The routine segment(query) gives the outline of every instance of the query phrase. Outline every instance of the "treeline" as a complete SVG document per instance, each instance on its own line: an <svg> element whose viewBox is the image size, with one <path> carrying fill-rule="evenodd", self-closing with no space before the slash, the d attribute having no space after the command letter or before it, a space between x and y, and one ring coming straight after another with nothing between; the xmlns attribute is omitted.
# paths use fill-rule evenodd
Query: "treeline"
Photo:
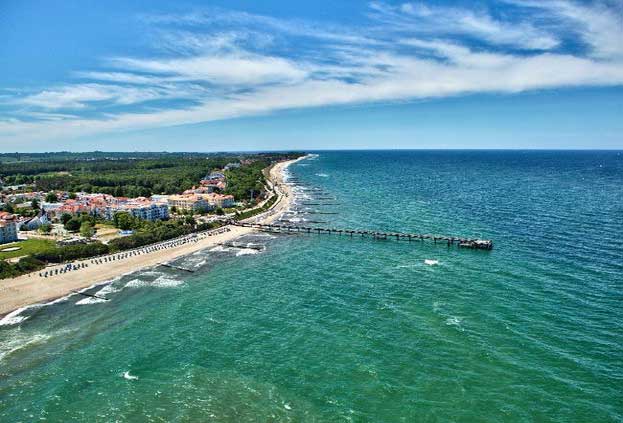
<svg viewBox="0 0 623 423"><path fill-rule="evenodd" d="M168 240L196 232L215 228L221 225L217 223L209 223L198 225L180 224L181 221L157 222L154 228L148 230L143 229L136 233L128 236L114 239L108 244L112 252L129 250Z"/></svg>
<svg viewBox="0 0 623 423"><path fill-rule="evenodd" d="M23 274L35 271L45 267L45 263L33 257L29 256L28 257L24 257L19 260L18 263L11 263L7 261L0 261L0 279L10 278L19 276Z"/></svg>
<svg viewBox="0 0 623 423"><path fill-rule="evenodd" d="M270 165L270 161L263 159L252 163L252 164L238 168L231 169L225 172L227 183L226 194L232 194L236 200L257 199L264 190L265 180L262 170Z"/></svg>
<svg viewBox="0 0 623 423"><path fill-rule="evenodd" d="M51 248L38 253L33 254L33 258L42 262L53 263L59 263L106 254L110 252L109 246L106 245L99 242L74 245Z"/></svg>
<svg viewBox="0 0 623 423"><path fill-rule="evenodd" d="M296 153L268 153L264 154L231 155L208 155L186 154L140 157L129 157L124 154L115 159L108 157L98 157L90 159L67 158L59 159L52 155L49 161L24 161L4 162L0 168L0 177L6 185L34 185L35 189L43 191L59 190L71 192L94 192L127 197L148 197L154 194L174 194L197 185L200 179L215 169L221 169L228 163L248 159L252 159L252 163L227 172L229 187L227 192L232 194L238 199L247 199L261 192L264 179L260 170L274 161L301 155ZM126 153L138 155L143 153Z"/></svg>
<svg viewBox="0 0 623 423"><path fill-rule="evenodd" d="M260 207L257 207L253 209L242 212L236 212L235 220L243 220L259 214L264 212L271 208L274 205L279 196L275 195L270 198L267 202Z"/></svg>

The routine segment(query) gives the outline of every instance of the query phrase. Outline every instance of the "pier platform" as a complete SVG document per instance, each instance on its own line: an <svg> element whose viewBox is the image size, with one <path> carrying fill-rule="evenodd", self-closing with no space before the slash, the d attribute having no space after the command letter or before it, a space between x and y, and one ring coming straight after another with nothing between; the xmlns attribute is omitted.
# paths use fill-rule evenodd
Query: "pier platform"
<svg viewBox="0 0 623 423"><path fill-rule="evenodd" d="M429 240L435 243L447 243L448 246L456 245L460 248L464 248L484 250L492 250L493 246L492 240L426 234L385 232L368 230L356 230L318 227L287 225L234 222L230 222L231 225L252 228L265 232L284 233L327 234L332 234L352 237L356 236L361 237L365 237L377 240L384 240L391 239L407 241L420 241Z"/></svg>

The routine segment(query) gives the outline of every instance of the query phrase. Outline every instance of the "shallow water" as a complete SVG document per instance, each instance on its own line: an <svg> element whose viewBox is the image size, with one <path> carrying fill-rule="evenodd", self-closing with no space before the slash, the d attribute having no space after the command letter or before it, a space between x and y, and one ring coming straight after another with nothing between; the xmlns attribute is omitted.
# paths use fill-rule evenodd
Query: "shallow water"
<svg viewBox="0 0 623 423"><path fill-rule="evenodd" d="M198 270L193 274L160 268L135 273L91 290L111 299L102 302L74 295L64 301L23 311L0 328L0 421L206 421L619 421L623 420L620 389L623 384L623 248L618 238L623 231L623 153L611 152L490 152L359 152L325 153L291 167L298 180L298 209L284 218L327 222L323 226L446 234L494 239L493 252L462 250L425 242L374 241L334 236L249 236L245 242L265 245L264 251L217 248L179 259L179 265ZM318 189L335 204L305 207L301 204L319 196Z"/></svg>

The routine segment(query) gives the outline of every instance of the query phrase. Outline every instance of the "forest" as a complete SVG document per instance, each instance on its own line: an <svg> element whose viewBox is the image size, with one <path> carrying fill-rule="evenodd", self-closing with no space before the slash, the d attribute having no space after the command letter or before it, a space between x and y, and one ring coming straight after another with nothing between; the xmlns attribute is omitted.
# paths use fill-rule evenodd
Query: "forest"
<svg viewBox="0 0 623 423"><path fill-rule="evenodd" d="M247 165L227 171L228 185L227 193L233 194L237 200L247 200L257 195L262 189L264 179L261 170L277 160L299 157L300 153L260 153L256 154L194 153L96 153L47 153L26 155L14 154L0 154L0 178L5 185L30 185L37 191L60 190L70 192L94 192L127 197L148 197L154 194L175 194L197 185L200 179L215 169L222 169L227 163L245 161Z"/></svg>

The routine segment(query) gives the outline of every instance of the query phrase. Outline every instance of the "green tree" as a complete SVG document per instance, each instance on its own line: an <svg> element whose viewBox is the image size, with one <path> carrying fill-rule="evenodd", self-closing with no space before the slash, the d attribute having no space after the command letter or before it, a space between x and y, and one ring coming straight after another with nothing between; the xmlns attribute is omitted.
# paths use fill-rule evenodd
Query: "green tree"
<svg viewBox="0 0 623 423"><path fill-rule="evenodd" d="M45 200L46 202L50 203L54 203L58 201L58 199L57 195L53 192L50 192L46 195Z"/></svg>
<svg viewBox="0 0 623 423"><path fill-rule="evenodd" d="M224 210L220 207L218 207L215 212L217 216L218 215L223 215L225 214Z"/></svg>
<svg viewBox="0 0 623 423"><path fill-rule="evenodd" d="M48 224L42 224L38 229L39 232L43 234L48 234L50 233L52 229L52 225Z"/></svg>
<svg viewBox="0 0 623 423"><path fill-rule="evenodd" d="M75 217L72 217L71 219L64 224L65 229L69 231L75 232L81 229L81 222L79 218Z"/></svg>
<svg viewBox="0 0 623 423"><path fill-rule="evenodd" d="M40 206L40 203L38 199L34 198L31 202L31 207L35 210L39 210Z"/></svg>
<svg viewBox="0 0 623 423"><path fill-rule="evenodd" d="M122 230L129 230L134 228L135 224L135 219L129 213L125 212L116 213L113 220L116 227Z"/></svg>
<svg viewBox="0 0 623 423"><path fill-rule="evenodd" d="M71 192L71 194L70 192L68 196L69 198L70 199L75 200L77 198L77 194L75 192Z"/></svg>
<svg viewBox="0 0 623 423"><path fill-rule="evenodd" d="M63 224L64 225L70 220L72 219L72 215L68 213L63 213L61 216L60 220Z"/></svg>
<svg viewBox="0 0 623 423"><path fill-rule="evenodd" d="M95 234L95 230L91 223L87 221L85 221L81 224L80 229L80 235L86 238L91 238Z"/></svg>

